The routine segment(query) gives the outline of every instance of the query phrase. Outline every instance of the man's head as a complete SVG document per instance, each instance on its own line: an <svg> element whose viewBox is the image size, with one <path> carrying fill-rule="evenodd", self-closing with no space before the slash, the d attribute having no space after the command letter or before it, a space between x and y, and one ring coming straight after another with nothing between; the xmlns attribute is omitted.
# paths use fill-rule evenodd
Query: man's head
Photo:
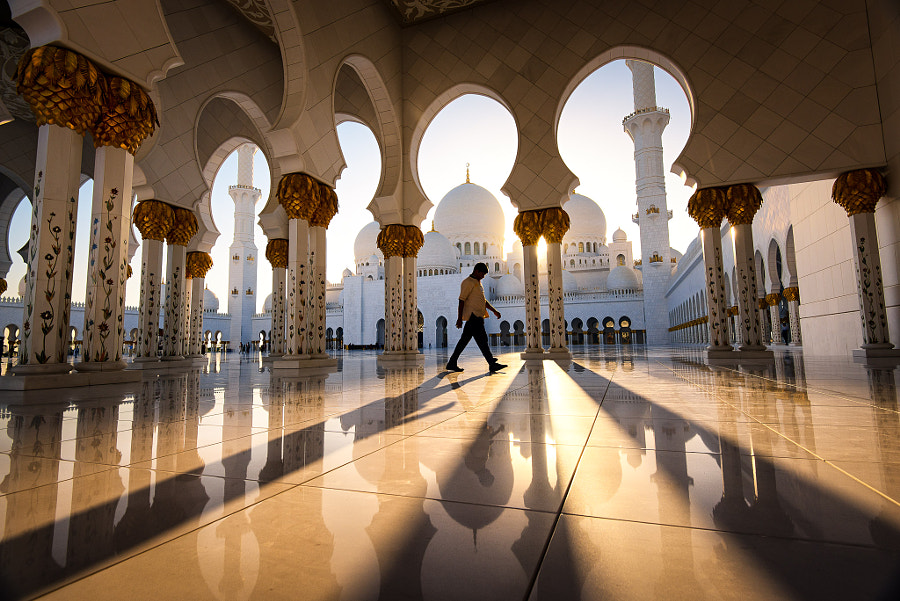
<svg viewBox="0 0 900 601"><path fill-rule="evenodd" d="M478 262L473 268L472 278L473 277L480 280L489 272L487 265L484 263Z"/></svg>

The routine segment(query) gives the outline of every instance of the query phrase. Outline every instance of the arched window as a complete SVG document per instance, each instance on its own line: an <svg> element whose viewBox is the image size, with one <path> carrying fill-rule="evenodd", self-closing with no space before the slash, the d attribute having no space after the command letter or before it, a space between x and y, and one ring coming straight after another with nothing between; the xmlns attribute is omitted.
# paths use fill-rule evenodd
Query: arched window
<svg viewBox="0 0 900 601"><path fill-rule="evenodd" d="M583 253L584 251L584 244L583 242L579 242L578 245L579 253Z"/></svg>
<svg viewBox="0 0 900 601"><path fill-rule="evenodd" d="M462 253L462 247L461 243L458 242L456 245L456 246L460 253Z"/></svg>
<svg viewBox="0 0 900 601"><path fill-rule="evenodd" d="M488 253L488 246L487 242L482 242L482 250L485 255Z"/></svg>
<svg viewBox="0 0 900 601"><path fill-rule="evenodd" d="M568 252L569 245L567 244L565 244L564 247L563 252L566 253Z"/></svg>
<svg viewBox="0 0 900 601"><path fill-rule="evenodd" d="M469 255L471 254L471 244L470 242L466 242L465 245L465 249L464 254Z"/></svg>
<svg viewBox="0 0 900 601"><path fill-rule="evenodd" d="M480 247L478 242L475 242L474 245L474 254L477 255L481 254L480 251Z"/></svg>
<svg viewBox="0 0 900 601"><path fill-rule="evenodd" d="M618 256L617 254L617 266L621 266L625 265L625 257L623 254L619 254Z"/></svg>
<svg viewBox="0 0 900 601"><path fill-rule="evenodd" d="M599 251L598 250L597 244L595 241L593 244L593 250L595 253Z"/></svg>
<svg viewBox="0 0 900 601"><path fill-rule="evenodd" d="M571 267L575 267L575 263L574 259L571 259L570 261L570 265Z"/></svg>
<svg viewBox="0 0 900 601"><path fill-rule="evenodd" d="M495 272L499 272L500 270L500 266L499 262L495 262L494 268Z"/></svg>

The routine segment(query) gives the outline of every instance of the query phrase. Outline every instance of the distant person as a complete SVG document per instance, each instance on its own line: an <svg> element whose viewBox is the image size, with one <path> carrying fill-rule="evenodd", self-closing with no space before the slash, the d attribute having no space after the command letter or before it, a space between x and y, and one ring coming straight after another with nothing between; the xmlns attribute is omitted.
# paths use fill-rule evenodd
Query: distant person
<svg viewBox="0 0 900 601"><path fill-rule="evenodd" d="M488 274L488 267L483 263L477 263L474 267L471 275L463 280L459 297L458 312L458 318L455 325L457 329L462 328L464 319L466 323L459 341L447 364L446 369L453 372L460 372L464 370L457 365L458 358L470 340L474 338L478 346L489 365L489 371L493 373L508 366L500 363L493 356L489 347L488 338L483 320L488 317L488 310L492 311L499 320L502 314L486 301L481 280Z"/></svg>

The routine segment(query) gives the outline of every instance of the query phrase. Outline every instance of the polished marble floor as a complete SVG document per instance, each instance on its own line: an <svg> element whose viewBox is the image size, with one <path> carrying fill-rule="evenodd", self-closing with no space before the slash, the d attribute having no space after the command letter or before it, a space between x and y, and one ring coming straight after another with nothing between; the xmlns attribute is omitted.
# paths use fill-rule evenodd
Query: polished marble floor
<svg viewBox="0 0 900 601"><path fill-rule="evenodd" d="M572 362L525 364L515 352L500 356L510 367L490 376L480 355L463 355L461 374L443 372L446 353L429 351L420 367L380 368L372 351L343 352L331 373L270 373L258 359L213 356L204 370L149 376L139 384L25 394L3 393L0 418L0 599L343 599L643 600L648 599L894 599L900 595L900 409L896 385L899 369L866 367L840 358L812 358L782 346L772 366L708 368L698 348L574 347Z"/></svg>

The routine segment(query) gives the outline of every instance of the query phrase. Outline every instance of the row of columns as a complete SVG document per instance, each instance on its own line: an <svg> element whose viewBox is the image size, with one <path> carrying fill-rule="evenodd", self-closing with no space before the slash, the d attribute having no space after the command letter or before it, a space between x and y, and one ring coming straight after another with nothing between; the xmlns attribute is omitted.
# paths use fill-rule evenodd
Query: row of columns
<svg viewBox="0 0 900 601"><path fill-rule="evenodd" d="M39 128L30 237L28 250L22 338L16 374L64 373L71 369L67 362L78 192L80 182L83 135L90 133L96 147L85 312L83 361L75 366L80 371L123 370L124 304L125 284L128 277L128 242L130 235L134 154L157 125L156 111L147 93L132 81L104 73L85 57L64 48L44 46L26 51L17 69L17 92L29 103Z"/></svg>
<svg viewBox="0 0 900 601"><path fill-rule="evenodd" d="M375 242L384 255L385 267L385 334L383 358L403 357L418 354L418 314L416 265L418 252L424 243L424 235L418 227L413 225L389 224L381 229Z"/></svg>
<svg viewBox="0 0 900 601"><path fill-rule="evenodd" d="M545 352L542 343L540 304L540 291L537 246L539 239L543 236L547 243L548 293L548 302L550 329L550 347L547 351L551 357L566 357L570 356L566 343L566 334L563 295L561 242L570 225L568 214L560 206L543 209L524 211L518 214L514 222L514 230L523 244L523 261L525 297L525 316L526 348L522 358L540 358Z"/></svg>
<svg viewBox="0 0 900 601"><path fill-rule="evenodd" d="M799 289L790 286L780 293L774 291L762 299L755 299L757 289L752 234L752 221L762 202L762 197L757 187L747 184L696 190L689 200L688 211L701 228L707 295L709 351L716 353L731 351L727 322L729 310L726 300L720 229L723 219L727 217L733 228L735 265L738 285L738 321L734 338L739 340L741 351L762 351L767 337L762 325L766 323L764 311L769 309L772 323L771 339L774 344L783 344L778 306L782 296L788 303L792 343L798 344L801 339L799 312ZM832 199L845 209L850 220L863 339L861 355L871 357L895 354L889 335L874 214L877 203L887 190L884 178L877 170L861 169L843 173L834 181Z"/></svg>

